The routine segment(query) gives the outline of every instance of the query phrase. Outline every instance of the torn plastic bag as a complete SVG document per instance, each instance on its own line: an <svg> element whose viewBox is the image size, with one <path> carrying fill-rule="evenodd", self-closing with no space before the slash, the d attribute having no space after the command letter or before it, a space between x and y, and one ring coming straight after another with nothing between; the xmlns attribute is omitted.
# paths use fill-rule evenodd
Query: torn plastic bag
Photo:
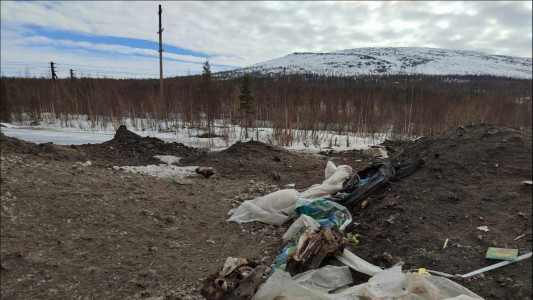
<svg viewBox="0 0 533 300"><path fill-rule="evenodd" d="M420 159L406 163L393 165L388 163L376 163L372 164L363 170L356 173L350 180L345 183L343 188L336 194L325 199L337 202L344 205L349 208L357 206L374 193L384 189L388 185L389 181L397 181L410 175L420 168L424 164L424 160Z"/></svg>
<svg viewBox="0 0 533 300"><path fill-rule="evenodd" d="M294 210L297 216L306 215L310 216L323 226L329 226L336 225L342 231L352 222L352 218L347 208L335 202L321 199L313 201L305 199L298 198L295 205Z"/></svg>
<svg viewBox="0 0 533 300"><path fill-rule="evenodd" d="M335 194L343 188L343 184L351 175L352 170L351 166L345 165L341 165L335 168L335 172L325 180L322 184L318 185L318 184L312 186L308 189L300 194L300 198L311 200L321 199L328 196ZM326 177L328 173L326 170ZM328 164L329 165L334 163Z"/></svg>
<svg viewBox="0 0 533 300"><path fill-rule="evenodd" d="M326 180L335 173L335 172L337 168L335 164L331 161L328 161L325 170L325 180Z"/></svg>
<svg viewBox="0 0 533 300"><path fill-rule="evenodd" d="M325 293L350 284L354 282L350 271L347 266L334 266L328 265L318 269L309 271L293 276L292 279L297 283L308 288Z"/></svg>
<svg viewBox="0 0 533 300"><path fill-rule="evenodd" d="M325 198L326 200L335 201L349 208L355 207L361 204L363 201L376 192L384 189L388 185L390 180L395 176L395 170L392 164L386 163L375 163L356 174L358 178L352 181L353 185L351 186L347 186L337 194L333 196ZM365 178L370 176L370 181L364 185L360 185L359 182L360 178ZM354 190L349 193L343 191Z"/></svg>
<svg viewBox="0 0 533 300"><path fill-rule="evenodd" d="M296 241L291 242L285 245L283 249L280 254L276 256L274 269L271 270L271 274L277 270L283 270L283 272L286 268L288 258L293 254L294 254L297 248L297 238Z"/></svg>
<svg viewBox="0 0 533 300"><path fill-rule="evenodd" d="M426 280L438 288L440 292L440 296L446 299L454 299L458 300L460 299L464 300L475 299L482 299L481 297L466 288L455 282L449 279L443 277L437 276L422 276ZM406 276L412 276L416 275L421 276L416 274L406 274Z"/></svg>
<svg viewBox="0 0 533 300"><path fill-rule="evenodd" d="M378 273L368 280L368 282L354 286L341 292L343 294L360 297L381 298L392 297L401 297L407 295L407 291L402 288L402 284L405 278L401 270L401 266L395 266L390 269L384 270Z"/></svg>
<svg viewBox="0 0 533 300"><path fill-rule="evenodd" d="M430 300L458 299L470 300L477 299L483 299L474 293L458 284L446 278L433 276L426 276L418 274L404 274L401 270L401 266L396 266L382 271L375 275L366 283L354 286L339 293L349 295L353 297L386 298L411 299Z"/></svg>
<svg viewBox="0 0 533 300"><path fill-rule="evenodd" d="M347 266L358 272L371 276L373 276L381 272L382 270L381 268L370 263L358 257L358 256L346 249L344 249L342 255L334 257L338 260Z"/></svg>
<svg viewBox="0 0 533 300"><path fill-rule="evenodd" d="M316 300L348 300L353 299L349 296L345 295L329 294L321 293L320 291L308 288L296 282L291 278L290 274L282 270L278 270L262 285L261 285L252 300L267 300L280 299L303 300L311 299Z"/></svg>
<svg viewBox="0 0 533 300"><path fill-rule="evenodd" d="M291 189L283 189L253 200L249 200L242 203L228 220L240 223L246 222L257 221L269 224L279 225L284 223L288 219L294 208L298 195L298 191Z"/></svg>
<svg viewBox="0 0 533 300"><path fill-rule="evenodd" d="M290 226L282 237L283 240L286 241L293 239L297 234L301 234L306 228L310 227L314 229L316 229L321 225L316 220L311 217L304 214L305 215L302 215Z"/></svg>

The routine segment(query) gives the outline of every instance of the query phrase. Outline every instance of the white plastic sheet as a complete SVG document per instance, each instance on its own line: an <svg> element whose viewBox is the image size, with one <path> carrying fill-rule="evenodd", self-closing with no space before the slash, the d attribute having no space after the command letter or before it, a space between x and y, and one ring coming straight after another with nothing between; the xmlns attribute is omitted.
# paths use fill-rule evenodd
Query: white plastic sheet
<svg viewBox="0 0 533 300"><path fill-rule="evenodd" d="M293 189L283 189L253 200L249 200L242 203L228 220L240 223L247 222L258 221L269 224L279 225L284 223L293 210L299 193Z"/></svg>
<svg viewBox="0 0 533 300"><path fill-rule="evenodd" d="M258 221L269 224L278 225L283 224L289 217L293 210L298 197L310 200L318 200L335 193L341 189L345 180L350 177L352 170L351 166L343 165L336 167L333 162L328 162L325 172L325 176L328 177L322 184L313 186L304 192L300 194L294 189L287 189L278 191L253 200L249 200L244 202L239 206L228 220L240 223L247 222Z"/></svg>
<svg viewBox="0 0 533 300"><path fill-rule="evenodd" d="M343 294L360 297L369 297L373 299L375 298L400 297L407 295L407 291L402 288L402 284L405 278L401 271L401 266L395 266L393 268L381 271L371 278L366 283L357 285L341 292Z"/></svg>
<svg viewBox="0 0 533 300"><path fill-rule="evenodd" d="M312 186L308 189L300 194L300 198L311 200L316 200L324 198L333 194L337 192L342 189L344 181L349 178L352 172L352 167L347 165L341 165L335 168L335 172L325 180L322 184L318 185L318 184ZM331 169L332 162L328 162L325 173L327 178L328 174L328 167Z"/></svg>
<svg viewBox="0 0 533 300"><path fill-rule="evenodd" d="M374 276L366 283L354 286L348 289L343 290L341 294L349 295L354 299L358 299L358 297L380 298L387 299L391 298L421 300L449 300L453 299L458 300L466 300L483 299L464 287L444 277L430 276L425 276L418 274L403 274L400 266L396 266L389 269L384 270Z"/></svg>
<svg viewBox="0 0 533 300"><path fill-rule="evenodd" d="M325 170L325 180L326 180L335 173L335 172L337 168L335 164L331 161L328 161Z"/></svg>
<svg viewBox="0 0 533 300"><path fill-rule="evenodd" d="M382 270L381 268L370 263L360 258L348 250L344 248L343 254L339 256L336 256L336 259L342 262L342 263L358 272L369 275L369 276L373 276L381 272Z"/></svg>
<svg viewBox="0 0 533 300"><path fill-rule="evenodd" d="M354 282L349 269L347 266L334 266L328 265L316 270L312 270L293 276L292 280L301 285L308 288L325 293L350 284Z"/></svg>
<svg viewBox="0 0 533 300"><path fill-rule="evenodd" d="M263 300L284 299L305 300L309 299L322 300L327 300L331 299L327 295L315 290L307 288L297 283L292 280L289 273L282 270L277 270L263 285L262 284L252 299L253 300Z"/></svg>
<svg viewBox="0 0 533 300"><path fill-rule="evenodd" d="M306 228L311 227L311 228L316 230L320 225L316 220L311 217L307 215L301 215L296 221L295 220L291 226L290 226L282 237L283 240L286 241L293 239L298 233L302 228Z"/></svg>

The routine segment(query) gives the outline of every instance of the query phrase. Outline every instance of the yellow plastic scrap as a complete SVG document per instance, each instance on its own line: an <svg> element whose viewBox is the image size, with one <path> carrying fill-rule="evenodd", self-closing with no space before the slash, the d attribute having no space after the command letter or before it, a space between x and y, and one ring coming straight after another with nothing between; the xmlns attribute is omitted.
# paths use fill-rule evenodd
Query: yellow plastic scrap
<svg viewBox="0 0 533 300"><path fill-rule="evenodd" d="M355 245L359 244L359 242L356 237L357 236L350 234L352 233L348 233L347 236L348 241L354 243Z"/></svg>
<svg viewBox="0 0 533 300"><path fill-rule="evenodd" d="M428 269L423 268L419 268L418 270L418 274L424 275L427 276L431 276L431 274L426 270Z"/></svg>

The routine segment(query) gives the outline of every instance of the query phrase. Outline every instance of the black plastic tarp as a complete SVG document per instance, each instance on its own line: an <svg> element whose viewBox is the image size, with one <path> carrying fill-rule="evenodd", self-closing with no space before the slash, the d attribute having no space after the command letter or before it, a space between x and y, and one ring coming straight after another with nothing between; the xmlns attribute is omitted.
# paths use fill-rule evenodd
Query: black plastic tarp
<svg viewBox="0 0 533 300"><path fill-rule="evenodd" d="M374 163L367 167L363 170L358 172L347 181L344 186L343 189L334 195L325 199L327 200L334 201L350 209L361 204L365 200L375 193L386 188L390 181L397 181L410 175L420 168L425 162L421 159L411 162L402 164L378 163Z"/></svg>

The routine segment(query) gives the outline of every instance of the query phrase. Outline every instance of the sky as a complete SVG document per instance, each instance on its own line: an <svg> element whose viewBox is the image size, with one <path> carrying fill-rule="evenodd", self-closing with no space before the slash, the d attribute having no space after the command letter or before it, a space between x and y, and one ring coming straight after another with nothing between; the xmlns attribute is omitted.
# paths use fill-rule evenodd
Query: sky
<svg viewBox="0 0 533 300"><path fill-rule="evenodd" d="M293 1L52 1L0 1L1 73L6 76L50 77L50 62L54 61L58 78L68 78L70 69L79 77L138 78L159 78L158 5L162 5L163 49L164 77L170 77L201 73L204 62L208 59L212 72L235 69L298 52L327 52L364 47L428 47L479 51L489 54L532 58L532 1L524 1Z"/></svg>

